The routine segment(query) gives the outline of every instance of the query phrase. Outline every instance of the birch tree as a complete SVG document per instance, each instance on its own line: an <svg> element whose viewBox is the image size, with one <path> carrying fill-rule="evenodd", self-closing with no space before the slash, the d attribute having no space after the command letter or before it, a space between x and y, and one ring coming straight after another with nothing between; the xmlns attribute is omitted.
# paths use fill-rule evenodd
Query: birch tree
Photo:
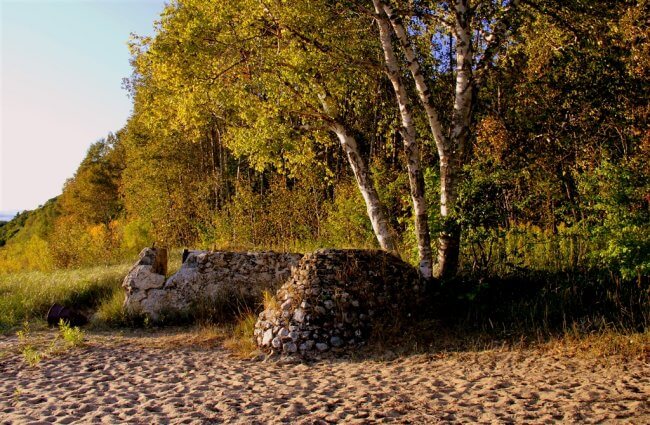
<svg viewBox="0 0 650 425"><path fill-rule="evenodd" d="M481 1L459 0L428 3L418 2L411 3L399 2L398 8L386 0L372 0L375 16L383 33L387 31L387 20L404 56L404 65L412 76L419 101L423 107L438 152L440 175L440 213L445 225L439 236L436 272L437 277L447 277L456 273L459 260L461 230L454 218L463 166L466 160L471 139L471 128L477 91L485 81L484 75L495 65L495 61L511 30L518 8L518 0L498 1ZM454 84L451 110L447 110L444 105L433 103L432 87L436 83L436 75L424 71L423 62L431 59L429 54L435 50L433 45L421 53L416 47L418 38L424 38L432 43L449 35L449 56L453 54L455 67L450 59L449 70L453 75ZM386 52L389 43L388 36L382 33L382 45ZM387 66L395 68L395 59L386 54ZM441 115L447 118L448 127L443 126ZM398 97L401 110L406 102Z"/></svg>

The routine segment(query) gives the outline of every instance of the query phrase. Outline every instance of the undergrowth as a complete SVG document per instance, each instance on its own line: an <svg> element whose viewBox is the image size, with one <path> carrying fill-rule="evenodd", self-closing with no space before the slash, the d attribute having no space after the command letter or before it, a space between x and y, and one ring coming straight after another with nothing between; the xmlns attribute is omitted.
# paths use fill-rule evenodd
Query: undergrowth
<svg viewBox="0 0 650 425"><path fill-rule="evenodd" d="M430 288L430 308L424 312L425 317L439 318L447 326L467 328L502 336L511 336L537 334L555 335L570 329L586 334L597 331L613 330L623 332L643 332L650 324L650 286L647 280L624 281L600 270L581 269L556 272L549 272L528 270L503 276L487 276L465 275Z"/></svg>
<svg viewBox="0 0 650 425"><path fill-rule="evenodd" d="M568 262L555 270L550 266L536 268L527 263L519 263L518 267L469 267L455 279L429 285L425 307L413 312L412 321L392 330L389 322L373 331L372 344L381 349L413 353L439 351L479 350L503 347L543 346L583 352L630 355L647 353L650 345L650 281L644 276L626 280L610 271L577 266L568 268ZM280 308L272 292L264 292L260 300L231 288L210 299L203 299L196 303L185 314L167 313L155 324L145 316L125 314L123 306L125 295L121 283L133 262L129 262L115 266L56 271L51 273L31 272L0 274L0 333L14 332L27 320L36 328L44 326L44 319L50 306L54 303L77 308L91 319L91 328L102 329L197 324L203 329L211 329L217 324L225 346L238 356L247 357L256 350L253 335L257 312L262 308ZM22 354L28 363L37 364L48 350L38 347L22 336ZM59 338L72 344L84 337L72 328L67 328L59 332ZM180 267L180 253L170 256L170 274ZM18 331L28 336L30 329Z"/></svg>

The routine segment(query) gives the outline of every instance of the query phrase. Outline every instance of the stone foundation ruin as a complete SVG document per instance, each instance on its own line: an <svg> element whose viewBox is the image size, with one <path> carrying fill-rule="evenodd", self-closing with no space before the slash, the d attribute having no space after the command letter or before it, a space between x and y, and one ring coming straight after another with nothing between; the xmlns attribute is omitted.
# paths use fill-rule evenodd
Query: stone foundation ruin
<svg viewBox="0 0 650 425"><path fill-rule="evenodd" d="M216 299L220 296L237 296L243 299L251 299L261 301L264 290L274 292L291 274L291 269L297 265L303 254L264 252L224 252L192 251L188 252L181 267L178 272L166 279L167 257L166 250L157 248L145 248L140 254L140 258L127 275L122 284L126 292L124 307L128 313L144 314L157 321L163 313L170 314L185 312L197 302Z"/></svg>
<svg viewBox="0 0 650 425"><path fill-rule="evenodd" d="M303 255L299 254L267 252L224 252L192 251L188 253L179 271L166 280L167 256L165 249L145 248L140 254L140 258L125 278L123 284L127 294L124 306L127 312L145 314L157 321L165 313L189 311L196 302L236 296L260 303L265 290L275 294L272 300L268 300L255 325L255 339L259 347L265 352L305 355L356 346L367 340L373 330L381 331L384 326L393 328L408 317L421 301L423 286L417 270L397 257L383 251L326 249Z"/></svg>

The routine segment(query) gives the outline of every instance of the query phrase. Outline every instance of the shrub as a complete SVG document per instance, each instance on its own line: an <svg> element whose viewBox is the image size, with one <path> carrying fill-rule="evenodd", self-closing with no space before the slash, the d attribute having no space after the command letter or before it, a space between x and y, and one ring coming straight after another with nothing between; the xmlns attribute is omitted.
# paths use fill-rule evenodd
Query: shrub
<svg viewBox="0 0 650 425"><path fill-rule="evenodd" d="M71 348L81 346L83 345L85 340L85 336L82 330L78 327L71 327L68 323L63 320L60 320L59 325L59 333L65 343L66 347Z"/></svg>

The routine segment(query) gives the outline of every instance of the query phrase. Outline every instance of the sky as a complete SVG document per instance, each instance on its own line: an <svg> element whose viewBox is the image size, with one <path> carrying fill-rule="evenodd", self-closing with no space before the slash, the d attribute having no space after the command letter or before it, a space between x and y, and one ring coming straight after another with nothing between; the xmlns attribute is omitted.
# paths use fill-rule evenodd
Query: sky
<svg viewBox="0 0 650 425"><path fill-rule="evenodd" d="M0 221L18 211L34 209L60 193L66 179L72 177L90 144L123 127L131 111L132 103L122 85L122 79L131 74L127 44L130 34L151 35L156 21L165 4L164 0L0 0Z"/></svg>

